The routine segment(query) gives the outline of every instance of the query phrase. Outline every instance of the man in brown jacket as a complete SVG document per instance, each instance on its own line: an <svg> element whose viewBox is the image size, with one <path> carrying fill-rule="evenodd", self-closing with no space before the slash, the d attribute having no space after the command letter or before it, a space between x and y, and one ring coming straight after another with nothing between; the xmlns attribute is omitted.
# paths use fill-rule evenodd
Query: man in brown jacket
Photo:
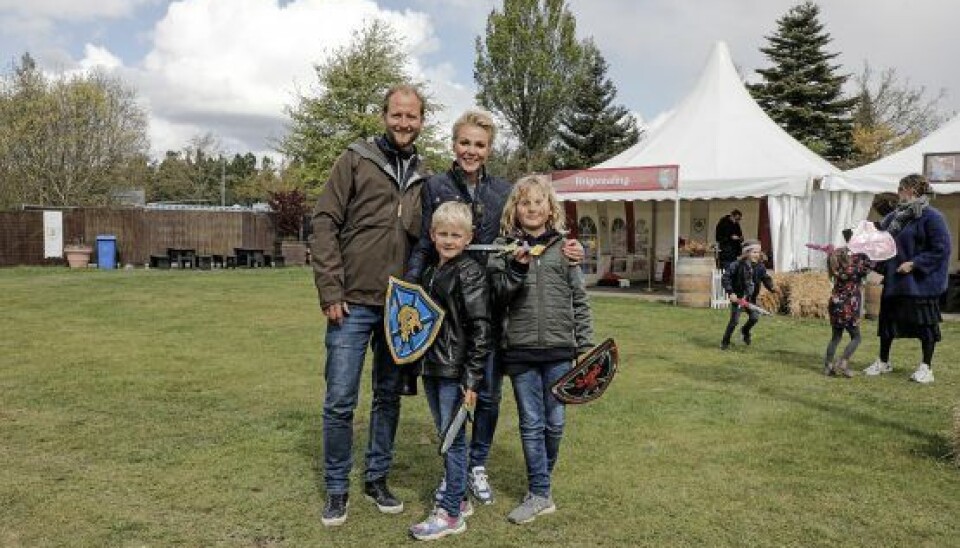
<svg viewBox="0 0 960 548"><path fill-rule="evenodd" d="M339 157L313 211L312 263L322 311L327 318L325 379L326 389L323 412L323 431L326 502L321 521L326 526L339 526L346 521L350 471L352 467L353 419L367 344L371 344L373 354L373 398L366 455L364 493L383 513L401 513L404 505L389 490L385 481L390 468L400 408L400 368L394 364L386 346L383 324L383 306L389 276L401 277L410 250L419 237L421 225L420 185L423 177L414 143L422 127L425 105L421 94L412 86L397 86L387 92L382 109L386 133L373 139L355 142Z"/></svg>

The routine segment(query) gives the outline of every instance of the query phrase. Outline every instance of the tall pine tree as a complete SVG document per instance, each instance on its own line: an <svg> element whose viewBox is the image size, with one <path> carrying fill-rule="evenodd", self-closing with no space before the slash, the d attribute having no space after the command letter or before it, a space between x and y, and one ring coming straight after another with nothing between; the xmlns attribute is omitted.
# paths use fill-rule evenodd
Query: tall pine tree
<svg viewBox="0 0 960 548"><path fill-rule="evenodd" d="M636 143L639 136L636 120L625 107L613 104L617 93L616 87L607 75L609 65L593 42L588 40L583 43L583 54L582 67L570 106L560 124L558 141L555 145L555 166L561 169L578 169L591 167L615 155Z"/></svg>
<svg viewBox="0 0 960 548"><path fill-rule="evenodd" d="M760 49L774 65L770 68L757 70L764 82L748 86L754 97L771 118L798 140L830 161L840 162L850 157L853 149L851 112L858 99L842 97L842 87L849 76L836 73L840 66L830 64L839 54L826 52L825 48L832 40L819 21L820 8L810 0L792 8L777 21L778 28L775 34L766 37L770 45Z"/></svg>

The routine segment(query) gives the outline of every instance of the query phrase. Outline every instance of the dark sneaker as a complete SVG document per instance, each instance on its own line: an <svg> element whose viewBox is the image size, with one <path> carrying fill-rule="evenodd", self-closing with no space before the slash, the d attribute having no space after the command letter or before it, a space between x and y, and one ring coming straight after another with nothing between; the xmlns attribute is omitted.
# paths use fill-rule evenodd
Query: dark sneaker
<svg viewBox="0 0 960 548"><path fill-rule="evenodd" d="M728 350L730 347L730 343L728 342L722 342L720 345L720 349L723 350Z"/></svg>
<svg viewBox="0 0 960 548"><path fill-rule="evenodd" d="M385 479L382 478L377 480L369 482L365 482L364 493L367 499L370 500L376 504L380 512L391 514L401 513L404 508L403 503L394 496L387 487Z"/></svg>
<svg viewBox="0 0 960 548"><path fill-rule="evenodd" d="M346 520L347 516L348 498L348 494L331 494L327 496L326 502L321 519L323 525L329 527L342 525Z"/></svg>

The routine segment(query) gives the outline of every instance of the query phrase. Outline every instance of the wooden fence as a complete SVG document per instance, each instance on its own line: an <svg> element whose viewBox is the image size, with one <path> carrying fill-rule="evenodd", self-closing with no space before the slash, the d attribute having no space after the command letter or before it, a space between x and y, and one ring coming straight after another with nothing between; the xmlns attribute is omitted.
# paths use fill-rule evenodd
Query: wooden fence
<svg viewBox="0 0 960 548"><path fill-rule="evenodd" d="M151 255L165 255L168 248L190 248L202 255L220 254L231 255L236 247L265 249L269 255L273 253L276 239L275 227L270 215L266 213L216 211L121 209L92 208L63 211L63 240L65 245L80 240L96 248L97 235L115 235L119 263L140 266L148 263ZM41 265L59 261L44 258L44 239L43 212L38 210L0 212L0 266Z"/></svg>

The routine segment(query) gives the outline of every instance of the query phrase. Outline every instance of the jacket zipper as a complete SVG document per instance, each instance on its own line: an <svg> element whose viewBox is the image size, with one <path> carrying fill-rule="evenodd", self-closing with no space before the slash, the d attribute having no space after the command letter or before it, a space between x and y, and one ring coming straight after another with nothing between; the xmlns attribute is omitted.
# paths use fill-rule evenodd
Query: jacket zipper
<svg viewBox="0 0 960 548"><path fill-rule="evenodd" d="M541 273L540 257L537 257L535 261L537 278L537 310L538 316L537 320L538 326L538 335L539 347L545 347L544 334L544 328L543 324L544 316L544 285Z"/></svg>

